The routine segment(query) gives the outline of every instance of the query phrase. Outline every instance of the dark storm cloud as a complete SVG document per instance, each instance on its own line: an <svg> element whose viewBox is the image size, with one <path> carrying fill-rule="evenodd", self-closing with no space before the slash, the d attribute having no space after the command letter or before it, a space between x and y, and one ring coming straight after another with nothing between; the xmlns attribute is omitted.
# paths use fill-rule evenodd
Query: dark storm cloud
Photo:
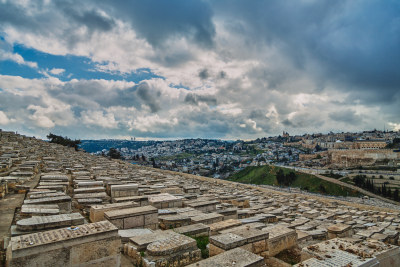
<svg viewBox="0 0 400 267"><path fill-rule="evenodd" d="M165 66L171 67L172 68L181 66L188 62L194 60L196 56L192 54L188 51L183 50L175 51L171 52L165 51L161 48L160 54L159 52L156 56L150 58L153 62L157 62Z"/></svg>
<svg viewBox="0 0 400 267"><path fill-rule="evenodd" d="M6 26L10 25L18 27L22 29L27 30L34 32L39 32L43 33L48 32L56 26L56 24L51 22L56 21L57 17L60 19L57 10L51 10L50 12L45 10L41 10L40 12L30 12L34 9L40 10L43 6L43 1L37 1L33 4L32 2L28 8L26 8L12 1L2 1L0 4L0 26Z"/></svg>
<svg viewBox="0 0 400 267"><path fill-rule="evenodd" d="M74 112L78 115L81 111L80 106L85 110L99 107L106 108L115 106L128 107L134 107L141 110L141 105L143 104L149 107L152 113L158 112L161 108L159 100L161 93L158 89L153 90L146 82L141 83L128 88L120 88L116 87L111 89L102 81L91 80L91 81L82 80L74 83L66 83L65 85L58 87L54 87L48 90L50 95L71 105L74 107Z"/></svg>
<svg viewBox="0 0 400 267"><path fill-rule="evenodd" d="M3 25L6 24L10 24L18 26L22 26L28 24L29 19L27 18L26 14L26 10L21 7L19 7L7 2L0 2L0 21Z"/></svg>
<svg viewBox="0 0 400 267"><path fill-rule="evenodd" d="M256 110L253 110L251 111L249 116L251 119L255 119L266 118L265 113L266 115L266 112L262 110L258 110L260 109Z"/></svg>
<svg viewBox="0 0 400 267"><path fill-rule="evenodd" d="M80 1L73 0L67 1L60 1L56 0L47 4L43 3L46 1L35 1L27 2L27 6L23 6L16 2L8 1L0 3L0 26L12 26L17 27L21 30L36 33L42 36L53 37L62 36L62 39L67 43L70 48L74 47L76 43L86 41L94 32L99 31L103 32L111 30L115 25L114 19L103 16L99 11ZM88 31L84 37L76 32L80 26L85 26Z"/></svg>
<svg viewBox="0 0 400 267"><path fill-rule="evenodd" d="M98 11L94 10L90 10L81 12L72 8L69 6L63 8L64 13L79 24L81 25L85 25L88 29L94 30L107 31L111 30L115 24L115 22L113 19L102 16Z"/></svg>
<svg viewBox="0 0 400 267"><path fill-rule="evenodd" d="M107 89L107 86L100 81L92 80L93 81L81 80L74 83L66 83L65 85L51 88L48 92L52 96L74 106L81 106L85 108L95 108L99 106L107 108L117 104L123 106L133 106L138 105L138 101L135 101L136 97L134 88L120 89L122 88L115 88L112 90Z"/></svg>
<svg viewBox="0 0 400 267"><path fill-rule="evenodd" d="M304 121L294 120L286 119L281 122L281 123L286 126L288 127L295 128L304 128L308 126L309 125L308 122L303 120Z"/></svg>
<svg viewBox="0 0 400 267"><path fill-rule="evenodd" d="M205 79L209 78L210 75L207 69L204 69L200 71L198 75L201 80L205 80Z"/></svg>
<svg viewBox="0 0 400 267"><path fill-rule="evenodd" d="M291 120L287 119L286 119L281 122L281 123L286 126L295 127L296 126Z"/></svg>
<svg viewBox="0 0 400 267"><path fill-rule="evenodd" d="M213 46L213 39L215 35L215 27L212 21L212 11L207 2L199 1L176 0L166 1L149 0L145 1L137 0L132 1L118 0L104 0L95 2L96 4L101 2L105 10L109 10L119 17L123 15L125 19L131 22L135 30L150 43L154 46L162 46L164 41L172 37L187 37L200 45L208 48Z"/></svg>
<svg viewBox="0 0 400 267"><path fill-rule="evenodd" d="M217 78L223 79L227 78L227 73L224 71L220 71L218 74Z"/></svg>
<svg viewBox="0 0 400 267"><path fill-rule="evenodd" d="M214 96L206 95L199 95L191 93L187 94L183 102L194 105L198 105L201 102L205 103L209 105L215 105L217 104L217 100Z"/></svg>
<svg viewBox="0 0 400 267"><path fill-rule="evenodd" d="M237 32L261 46L265 44L276 47L289 57L296 68L308 71L316 79L331 83L339 89L349 91L371 91L380 96L375 102L384 102L390 99L400 88L400 1L320 1L304 2L282 1L220 1L212 2L216 14L225 19L235 21L244 29ZM271 83L271 87L278 87L281 81L273 74L275 81ZM311 69L307 69L312 64L316 66Z"/></svg>
<svg viewBox="0 0 400 267"><path fill-rule="evenodd" d="M362 117L356 114L355 113L354 111L349 109L345 109L345 110L336 111L329 114L329 118L335 121L339 122L343 122L347 124L350 124L357 125L362 123Z"/></svg>
<svg viewBox="0 0 400 267"><path fill-rule="evenodd" d="M138 85L136 89L137 89L136 93L144 102L150 109L152 113L158 112L161 108L159 103L158 100L161 94L159 91L155 95L150 92L150 88L148 84L146 83L142 83Z"/></svg>
<svg viewBox="0 0 400 267"><path fill-rule="evenodd" d="M42 98L41 97L29 96L23 96L7 92L2 92L0 89L0 110L6 110L9 112L13 113L17 113L21 111L22 110L26 110L29 105L36 105L41 106L39 105L45 106L45 105Z"/></svg>

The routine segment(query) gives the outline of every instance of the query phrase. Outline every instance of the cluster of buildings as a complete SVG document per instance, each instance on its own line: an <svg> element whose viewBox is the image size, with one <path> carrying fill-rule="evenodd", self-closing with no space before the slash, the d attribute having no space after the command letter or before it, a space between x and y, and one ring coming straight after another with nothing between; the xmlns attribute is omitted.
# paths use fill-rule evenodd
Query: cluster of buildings
<svg viewBox="0 0 400 267"><path fill-rule="evenodd" d="M397 167L400 166L400 150L397 148L388 148L388 145L392 143L396 138L400 138L400 133L392 131L366 131L359 133L340 133L318 134L291 137L287 137L286 146L299 147L309 150L299 157L299 162L294 165L301 166L334 168L350 168L376 165Z"/></svg>
<svg viewBox="0 0 400 267"><path fill-rule="evenodd" d="M145 146L135 150L129 150L119 149L125 158L134 158L134 155L145 156L146 162L140 161L140 165L151 165L160 169L169 170L217 178L225 178L238 171L248 166L258 166L277 162L288 163L297 161L301 152L299 149L284 146L283 143L272 139L260 139L248 142L237 140L239 141L208 140L206 139L184 139L186 140L167 141L158 143L153 145Z"/></svg>
<svg viewBox="0 0 400 267"><path fill-rule="evenodd" d="M161 169L187 173L204 176L223 179L249 166L256 166L271 164L324 169L344 169L378 165L396 168L400 165L400 150L395 148L387 148L388 144L392 143L396 138L400 138L400 132L375 130L356 133L349 133L309 134L291 136L288 132L284 132L281 136L257 139L250 141L233 141L198 139L188 139L162 142L156 141L140 145L136 149L125 147L117 148L124 158L141 165L156 167ZM104 150L96 154L100 155L108 152Z"/></svg>
<svg viewBox="0 0 400 267"><path fill-rule="evenodd" d="M1 256L7 266L189 266L233 266L237 267L254 266L400 266L399 232L400 228L400 209L385 209L314 196L289 193L216 179L134 165L127 162L92 155L69 148L9 132L0 131L0 156L3 162L9 163L0 172L1 197L0 207L15 205L15 213L9 220L3 215L0 220Z"/></svg>

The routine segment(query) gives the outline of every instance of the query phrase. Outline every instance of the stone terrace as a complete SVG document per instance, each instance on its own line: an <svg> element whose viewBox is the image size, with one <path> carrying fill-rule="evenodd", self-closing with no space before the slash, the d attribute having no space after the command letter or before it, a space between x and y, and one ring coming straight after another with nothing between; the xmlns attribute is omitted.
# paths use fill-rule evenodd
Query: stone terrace
<svg viewBox="0 0 400 267"><path fill-rule="evenodd" d="M399 235L400 211L361 205L315 196L285 193L264 188L208 178L142 167L89 154L10 132L0 131L0 207L15 205L15 214L8 214L10 210L0 209L2 260L10 266L254 266L346 266L400 266Z"/></svg>

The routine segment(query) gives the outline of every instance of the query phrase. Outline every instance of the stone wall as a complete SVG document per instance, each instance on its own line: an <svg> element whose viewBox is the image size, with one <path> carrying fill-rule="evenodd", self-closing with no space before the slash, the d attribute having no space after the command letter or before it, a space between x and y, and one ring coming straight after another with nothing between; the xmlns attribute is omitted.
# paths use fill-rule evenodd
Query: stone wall
<svg viewBox="0 0 400 267"><path fill-rule="evenodd" d="M389 149L372 150L354 149L350 149L348 150L328 150L328 162L333 165L343 167L347 167L363 165L374 165L377 161L390 160L398 160L400 157L400 152L394 152Z"/></svg>

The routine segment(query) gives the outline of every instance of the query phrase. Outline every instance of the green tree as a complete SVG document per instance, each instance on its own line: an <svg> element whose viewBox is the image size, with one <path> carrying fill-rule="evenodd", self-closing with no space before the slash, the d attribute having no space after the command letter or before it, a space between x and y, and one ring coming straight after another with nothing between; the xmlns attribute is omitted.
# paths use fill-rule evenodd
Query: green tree
<svg viewBox="0 0 400 267"><path fill-rule="evenodd" d="M361 175L356 175L353 179L354 184L359 187L364 188L365 188L365 178Z"/></svg>
<svg viewBox="0 0 400 267"><path fill-rule="evenodd" d="M289 186L295 181L297 177L295 173L294 172L290 172L290 173L285 175L282 169L279 169L276 175L276 179L279 185L288 186Z"/></svg>
<svg viewBox="0 0 400 267"><path fill-rule="evenodd" d="M399 197L399 189L396 188L394 191L393 195L393 199L396 201L399 201L400 200Z"/></svg>
<svg viewBox="0 0 400 267"><path fill-rule="evenodd" d="M282 169L281 170L280 168L276 174L276 179L279 185L283 185L285 179L285 175Z"/></svg>
<svg viewBox="0 0 400 267"><path fill-rule="evenodd" d="M47 139L48 137L50 143L54 143L69 147L71 147L75 148L76 152L78 149L78 145L82 142L79 140L72 140L67 137L63 137L50 133L47 135Z"/></svg>
<svg viewBox="0 0 400 267"><path fill-rule="evenodd" d="M382 189L381 187L382 195L386 197L387 196L387 192L386 185L384 184L382 184Z"/></svg>
<svg viewBox="0 0 400 267"><path fill-rule="evenodd" d="M324 185L322 184L320 184L319 189L320 192L324 194L328 193L327 192L327 191Z"/></svg>
<svg viewBox="0 0 400 267"><path fill-rule="evenodd" d="M157 167L154 157L152 157L151 160L153 168L156 168Z"/></svg>
<svg viewBox="0 0 400 267"><path fill-rule="evenodd" d="M396 148L400 148L400 138L394 138L392 142L392 143L387 144L386 147L386 148L391 149Z"/></svg>
<svg viewBox="0 0 400 267"><path fill-rule="evenodd" d="M108 155L110 158L115 159L120 159L122 158L121 154L118 150L114 148L110 148Z"/></svg>

